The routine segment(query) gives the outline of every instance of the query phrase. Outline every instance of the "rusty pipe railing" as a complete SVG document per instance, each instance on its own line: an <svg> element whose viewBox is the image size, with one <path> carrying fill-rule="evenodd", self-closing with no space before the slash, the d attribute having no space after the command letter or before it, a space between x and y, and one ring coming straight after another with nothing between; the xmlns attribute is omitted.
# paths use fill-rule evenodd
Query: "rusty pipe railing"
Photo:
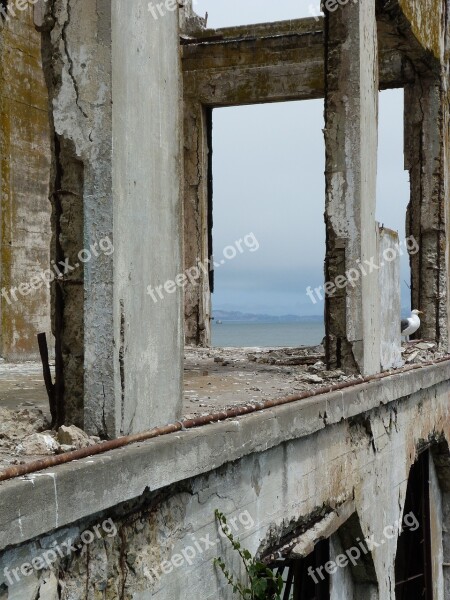
<svg viewBox="0 0 450 600"><path fill-rule="evenodd" d="M93 445L89 447L31 462L27 464L12 467L0 473L0 482L41 471L45 469L101 454L113 450L125 447L131 444L145 441L180 431L187 430L222 421L231 418L239 417L314 397L354 387L403 373L446 362L450 362L449 356L436 360L410 366L397 371L382 373L367 377L306 391L296 395L279 398L249 405L245 405L222 411L178 422L144 432L123 437Z"/></svg>

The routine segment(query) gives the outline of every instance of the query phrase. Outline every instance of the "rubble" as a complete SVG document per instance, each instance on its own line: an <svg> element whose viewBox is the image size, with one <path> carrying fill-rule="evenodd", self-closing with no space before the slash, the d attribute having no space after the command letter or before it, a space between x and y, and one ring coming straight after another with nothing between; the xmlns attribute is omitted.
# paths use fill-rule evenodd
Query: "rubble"
<svg viewBox="0 0 450 600"><path fill-rule="evenodd" d="M48 455L52 455L59 451L60 446L52 436L48 433L35 433L23 439L16 447L16 453L27 456Z"/></svg>
<svg viewBox="0 0 450 600"><path fill-rule="evenodd" d="M340 369L327 370L323 345L311 347L289 348L198 348L190 347L185 349L185 380L184 417L191 418L218 411L312 390L326 386L330 386L361 378L361 376L346 373ZM401 349L405 366L436 360L446 355L438 350L435 343L419 340L404 345Z"/></svg>
<svg viewBox="0 0 450 600"><path fill-rule="evenodd" d="M81 429L75 426L61 426L58 431L57 435L57 439L62 448L67 447L73 449L81 449L87 447L100 441L100 438L96 437L91 438Z"/></svg>
<svg viewBox="0 0 450 600"><path fill-rule="evenodd" d="M344 381L356 379L354 375L347 375L341 370L327 371L323 345L311 347L284 348L185 348L185 381L184 418L190 418L221 410L226 410L241 405L253 404L267 400L295 394Z"/></svg>
<svg viewBox="0 0 450 600"><path fill-rule="evenodd" d="M14 464L22 464L42 457L77 450L97 443L101 440L97 437L91 437L76 427L61 427L58 431L50 430L50 423L43 411L36 407L22 405L16 409L0 407L0 470L5 469Z"/></svg>
<svg viewBox="0 0 450 600"><path fill-rule="evenodd" d="M356 375L348 375L341 369L328 370L325 362L324 349L322 345L313 347L289 348L185 348L185 382L183 418L191 418L244 405L251 405L271 399L292 395L361 378ZM58 454L80 449L99 442L99 437L90 437L76 426L61 426L57 432L50 430L48 410L45 412L46 394L42 381L39 388L37 379L38 365L28 364L23 369L3 363L0 391L0 404L8 405L0 408L0 469L51 454ZM403 345L402 354L405 367L439 359L444 356L433 342L418 340ZM24 389L32 400L24 398Z"/></svg>
<svg viewBox="0 0 450 600"><path fill-rule="evenodd" d="M422 340L414 340L402 345L403 346L401 351L403 359L407 365L416 364L437 360L444 357L446 353L439 351L436 343Z"/></svg>

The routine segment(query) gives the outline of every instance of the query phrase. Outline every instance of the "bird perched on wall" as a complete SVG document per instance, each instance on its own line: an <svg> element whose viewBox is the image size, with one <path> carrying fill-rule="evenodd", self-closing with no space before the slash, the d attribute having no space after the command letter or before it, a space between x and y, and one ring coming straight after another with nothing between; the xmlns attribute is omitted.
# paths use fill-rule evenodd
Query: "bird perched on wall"
<svg viewBox="0 0 450 600"><path fill-rule="evenodd" d="M411 317L401 320L401 335L405 337L406 341L409 341L409 336L416 332L420 328L421 322L419 316L421 314L424 312L414 309L411 313Z"/></svg>

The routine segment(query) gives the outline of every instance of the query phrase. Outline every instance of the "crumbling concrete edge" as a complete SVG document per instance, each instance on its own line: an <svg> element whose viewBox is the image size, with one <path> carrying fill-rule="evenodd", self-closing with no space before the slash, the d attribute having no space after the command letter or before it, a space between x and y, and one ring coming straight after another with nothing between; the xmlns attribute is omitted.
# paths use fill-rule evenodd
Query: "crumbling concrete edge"
<svg viewBox="0 0 450 600"><path fill-rule="evenodd" d="M0 516L0 550L20 544L142 495L145 490L156 491L178 482L207 473L251 454L263 452L289 441L311 435L327 427L393 402L410 402L413 395L427 389L430 404L438 395L438 385L450 391L450 361L417 370L402 372L385 379L308 400L297 402L232 420L158 438L91 458L66 464L55 469L0 484L0 500L3 509ZM36 506L41 506L40 518L36 520ZM423 397L416 399L423 404Z"/></svg>

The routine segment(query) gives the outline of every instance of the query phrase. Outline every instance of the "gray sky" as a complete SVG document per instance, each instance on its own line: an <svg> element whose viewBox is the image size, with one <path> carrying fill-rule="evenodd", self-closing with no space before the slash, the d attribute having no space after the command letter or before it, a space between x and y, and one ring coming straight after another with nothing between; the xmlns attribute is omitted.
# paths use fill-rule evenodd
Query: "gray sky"
<svg viewBox="0 0 450 600"><path fill-rule="evenodd" d="M213 149L214 203L214 250L216 258L222 258L222 249L253 231L260 244L258 252L245 252L216 270L216 290L212 300L214 308L273 314L323 314L323 303L312 304L305 292L307 286L317 287L323 283L323 264L325 248L324 211L324 173L323 100L219 109L214 111ZM409 193L408 174L403 169L403 92L395 90L380 93L380 125L377 218L388 227L399 231L400 239L404 239L405 211ZM318 2L307 0L209 0L197 0L195 10L202 15L208 10L208 26L215 27L306 17ZM403 306L409 307L408 287L402 285ZM409 277L407 257L402 264L402 282Z"/></svg>

